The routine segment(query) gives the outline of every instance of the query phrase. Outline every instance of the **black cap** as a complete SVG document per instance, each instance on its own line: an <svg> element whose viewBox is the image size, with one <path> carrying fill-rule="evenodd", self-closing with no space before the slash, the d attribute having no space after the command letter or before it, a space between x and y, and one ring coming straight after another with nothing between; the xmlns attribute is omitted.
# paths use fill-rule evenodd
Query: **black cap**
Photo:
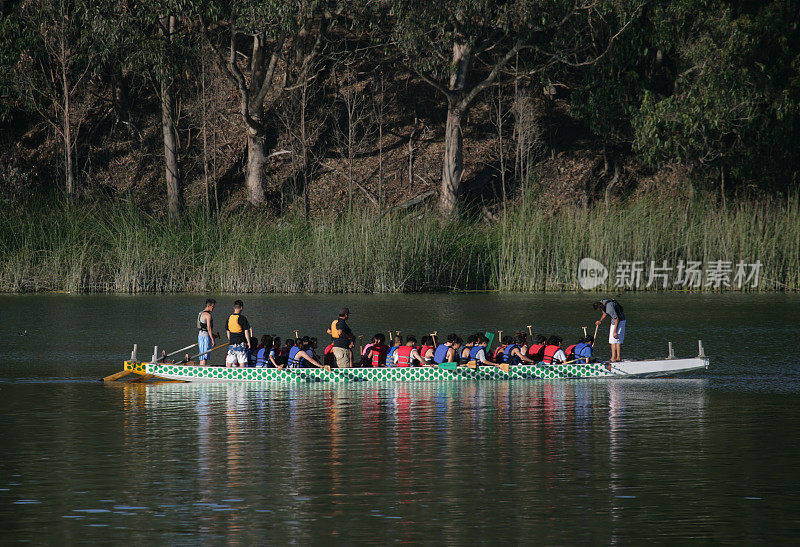
<svg viewBox="0 0 800 547"><path fill-rule="evenodd" d="M340 316L345 316L350 314L350 312L349 308L345 307L344 307L340 310L339 315Z"/></svg>

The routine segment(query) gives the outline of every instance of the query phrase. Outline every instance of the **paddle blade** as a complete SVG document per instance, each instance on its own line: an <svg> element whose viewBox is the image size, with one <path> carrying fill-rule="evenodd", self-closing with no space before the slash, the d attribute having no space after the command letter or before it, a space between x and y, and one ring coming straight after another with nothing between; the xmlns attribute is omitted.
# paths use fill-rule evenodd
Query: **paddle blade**
<svg viewBox="0 0 800 547"><path fill-rule="evenodd" d="M471 369L476 369L477 367L478 366L476 361L474 360L473 360L466 363L466 366Z"/></svg>
<svg viewBox="0 0 800 547"><path fill-rule="evenodd" d="M453 362L449 362L451 363L444 363L438 364L438 368L446 370L455 370L457 366L457 363Z"/></svg>
<svg viewBox="0 0 800 547"><path fill-rule="evenodd" d="M495 337L495 333L491 332L486 332L485 334L489 342L487 346L487 351L492 345Z"/></svg>
<svg viewBox="0 0 800 547"><path fill-rule="evenodd" d="M509 364L505 363L502 363L497 365L503 372L508 373L509 371Z"/></svg>

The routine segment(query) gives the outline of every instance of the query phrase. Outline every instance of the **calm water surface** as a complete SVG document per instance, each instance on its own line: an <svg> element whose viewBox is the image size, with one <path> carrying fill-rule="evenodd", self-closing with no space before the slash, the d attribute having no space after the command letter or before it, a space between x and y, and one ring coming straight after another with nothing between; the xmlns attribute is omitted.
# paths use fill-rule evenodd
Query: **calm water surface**
<svg viewBox="0 0 800 547"><path fill-rule="evenodd" d="M156 345L171 351L194 341L194 320L205 296L86 296L52 295L0 296L0 536L5 541L48 543L110 541L190 544L232 542L310 543L360 541L615 543L704 541L796 543L800 528L797 468L800 461L799 296L654 294L622 296L629 323L625 357L658 357L671 339L679 356L695 355L700 337L713 361L710 371L677 379L596 381L444 383L281 386L208 384L119 385L98 383L97 378L118 370L136 342L144 356ZM244 308L257 334L290 335L294 329L322 338L336 308L349 304L355 333L395 330L411 333L523 329L575 338L595 319L589 297L577 295L469 295L405 296L248 296ZM221 327L235 296L221 295L215 317Z"/></svg>

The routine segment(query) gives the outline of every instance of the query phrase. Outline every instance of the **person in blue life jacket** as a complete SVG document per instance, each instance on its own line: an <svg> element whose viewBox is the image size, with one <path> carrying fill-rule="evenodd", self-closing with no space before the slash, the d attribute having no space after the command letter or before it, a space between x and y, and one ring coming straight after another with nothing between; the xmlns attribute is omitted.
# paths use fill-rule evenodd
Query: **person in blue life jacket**
<svg viewBox="0 0 800 547"><path fill-rule="evenodd" d="M386 358L385 362L388 367L394 367L394 353L402 344L402 340L399 336L395 336L392 340L391 344L388 349L386 354Z"/></svg>
<svg viewBox="0 0 800 547"><path fill-rule="evenodd" d="M434 352L433 360L435 364L439 364L458 361L458 351L464 341L457 334L449 334L445 342L438 345Z"/></svg>
<svg viewBox="0 0 800 547"><path fill-rule="evenodd" d="M527 357L522 349L527 349L525 344L526 340L523 333L517 333L516 337L507 336L503 337L503 343L505 347L501 356L501 362L511 365L517 365L521 363L534 364L534 361Z"/></svg>
<svg viewBox="0 0 800 547"><path fill-rule="evenodd" d="M592 335L587 335L581 342L576 345L573 351L574 353L574 358L576 363L584 364L596 361L592 357L594 339Z"/></svg>
<svg viewBox="0 0 800 547"><path fill-rule="evenodd" d="M458 354L458 364L463 365L470 361L470 352L477 342L479 334L473 334L468 336L467 336L465 344L459 349Z"/></svg>
<svg viewBox="0 0 800 547"><path fill-rule="evenodd" d="M323 368L322 366L313 356L313 349L310 354L306 351L310 345L310 340L308 336L299 338L295 341L295 344L289 351L287 367L292 369L301 368L307 362L317 367Z"/></svg>
<svg viewBox="0 0 800 547"><path fill-rule="evenodd" d="M496 366L495 363L488 359L487 351L487 347L489 343L489 339L484 335L478 335L476 342L470 350L469 357L470 362L474 361L478 365Z"/></svg>

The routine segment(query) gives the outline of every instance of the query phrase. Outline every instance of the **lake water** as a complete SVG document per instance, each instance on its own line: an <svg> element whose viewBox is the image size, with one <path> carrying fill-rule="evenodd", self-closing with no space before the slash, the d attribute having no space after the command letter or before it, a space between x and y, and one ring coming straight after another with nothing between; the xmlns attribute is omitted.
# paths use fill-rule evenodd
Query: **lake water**
<svg viewBox="0 0 800 547"><path fill-rule="evenodd" d="M144 358L155 344L170 351L194 342L194 320L206 296L133 296L3 295L0 304L0 538L39 543L113 542L206 543L413 542L673 543L691 540L707 542L796 542L800 529L797 465L800 461L800 296L677 294L620 295L629 321L624 358L664 357L671 340L679 357L696 355L699 338L711 360L710 370L676 379L592 381L310 385L290 387L261 385L191 384L129 385L99 383L97 378L118 371L136 342ZM521 295L466 294L381 296L244 296L245 310L257 334L291 335L294 328L327 341L324 332L339 307L347 304L353 312L349 322L358 335L398 330L407 333L526 330L575 338L596 319L589 296L573 294ZM235 296L219 294L215 320L221 328ZM608 346L600 343L599 355L608 356Z"/></svg>

